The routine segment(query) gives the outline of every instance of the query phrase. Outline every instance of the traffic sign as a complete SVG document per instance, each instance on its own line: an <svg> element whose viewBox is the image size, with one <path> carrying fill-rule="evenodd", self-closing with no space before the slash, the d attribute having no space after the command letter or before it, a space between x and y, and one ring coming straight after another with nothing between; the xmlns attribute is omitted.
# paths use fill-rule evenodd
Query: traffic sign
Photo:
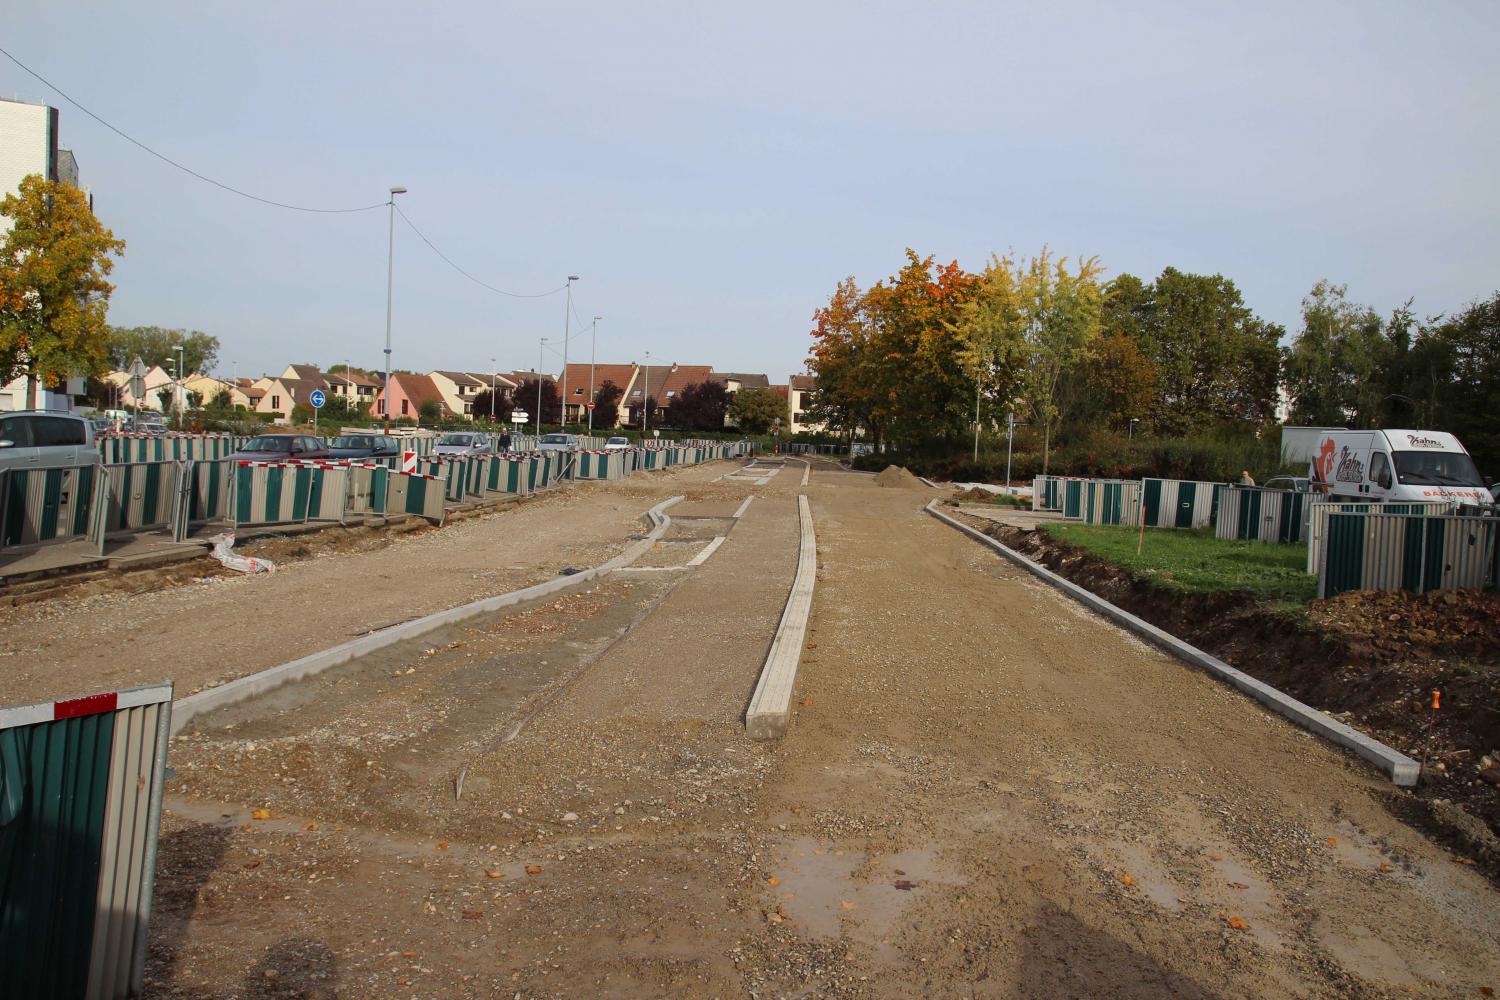
<svg viewBox="0 0 1500 1000"><path fill-rule="evenodd" d="M138 355L132 361L128 369L130 394L138 407L145 394L145 378L148 370Z"/></svg>
<svg viewBox="0 0 1500 1000"><path fill-rule="evenodd" d="M526 424L529 420L529 414L524 411L514 410L511 415L511 422L517 424Z"/></svg>
<svg viewBox="0 0 1500 1000"><path fill-rule="evenodd" d="M595 408L596 402L590 401L585 404L588 410L592 410Z"/></svg>
<svg viewBox="0 0 1500 1000"><path fill-rule="evenodd" d="M415 474L417 469L418 454L414 451L403 451L401 458L401 472L405 474Z"/></svg>
<svg viewBox="0 0 1500 1000"><path fill-rule="evenodd" d="M322 389L314 389L309 396L309 403L314 409L318 409L324 406L326 402L326 396Z"/></svg>

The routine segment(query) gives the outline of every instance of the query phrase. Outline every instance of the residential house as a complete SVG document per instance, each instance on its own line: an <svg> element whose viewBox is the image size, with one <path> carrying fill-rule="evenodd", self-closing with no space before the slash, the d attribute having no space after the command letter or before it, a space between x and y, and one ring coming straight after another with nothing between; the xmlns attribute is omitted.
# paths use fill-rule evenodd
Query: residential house
<svg viewBox="0 0 1500 1000"><path fill-rule="evenodd" d="M423 404L433 403L439 408L439 419L445 419L453 415L441 391L430 376L393 373L388 387L382 389L376 396L373 413L378 419L386 414L389 404L389 418L393 420L406 419L419 420Z"/></svg>
<svg viewBox="0 0 1500 1000"><path fill-rule="evenodd" d="M372 408L381 383L380 379L358 370L347 369L343 372L326 374L325 378L328 383L328 393L346 400L351 408L358 409L362 407Z"/></svg>
<svg viewBox="0 0 1500 1000"><path fill-rule="evenodd" d="M564 403L566 410L566 423L589 423L587 404L596 398L600 387L607 381L619 387L622 393L620 411L611 429L618 426L625 409L624 403L629 397L640 368L633 364L568 364L566 381L568 398Z"/></svg>
<svg viewBox="0 0 1500 1000"><path fill-rule="evenodd" d="M629 424L641 427L647 399L654 401L654 408L649 419L649 426L658 426L673 398L688 386L709 381L713 375L713 367L705 365L682 365L672 363L668 365L642 365L635 382L625 396Z"/></svg>
<svg viewBox="0 0 1500 1000"><path fill-rule="evenodd" d="M122 408L133 408L148 409L160 412L164 409L159 393L165 389L170 389L173 383L173 377L162 367L158 365L149 369L143 378L144 394L137 400L130 391L130 376L126 371L111 372L106 379L119 388L118 397Z"/></svg>
<svg viewBox="0 0 1500 1000"><path fill-rule="evenodd" d="M716 373L711 376L711 380L725 387L730 402L741 389L752 388L770 388L769 377L763 374L735 373ZM725 427L731 427L736 426L726 409L725 420Z"/></svg>
<svg viewBox="0 0 1500 1000"><path fill-rule="evenodd" d="M220 379L199 373L191 374L184 380L182 387L190 405L193 393L199 397L201 406L210 406L222 392L228 392L230 407L251 408L251 400L237 382Z"/></svg>
<svg viewBox="0 0 1500 1000"><path fill-rule="evenodd" d="M84 379L67 379L62 385L49 389L39 383L36 388L33 404L36 410L70 412L75 406L75 397L82 395L87 391ZM27 405L28 376L22 376L0 387L0 410L6 411L25 410Z"/></svg>
<svg viewBox="0 0 1500 1000"><path fill-rule="evenodd" d="M791 375L788 382L789 402L791 425L790 429L793 434L802 433L820 433L826 429L824 423L809 420L807 412L811 406L817 386L816 376L807 375Z"/></svg>
<svg viewBox="0 0 1500 1000"><path fill-rule="evenodd" d="M515 382L497 373L482 373L451 371L433 371L428 375L441 394L449 413L466 417L483 416L487 418L488 414L475 415L473 411L474 400L493 386L496 393L503 397L517 387Z"/></svg>

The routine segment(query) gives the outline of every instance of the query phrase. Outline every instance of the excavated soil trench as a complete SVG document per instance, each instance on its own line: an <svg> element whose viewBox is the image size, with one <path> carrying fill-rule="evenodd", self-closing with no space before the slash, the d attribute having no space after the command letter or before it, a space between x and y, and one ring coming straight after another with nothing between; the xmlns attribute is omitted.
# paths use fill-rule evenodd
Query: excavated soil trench
<svg viewBox="0 0 1500 1000"><path fill-rule="evenodd" d="M1045 533L966 518L970 524L1051 570L1145 620L1426 763L1415 801L1403 795L1392 797L1392 808L1489 866L1492 876L1500 875L1500 789L1480 774L1480 761L1500 747L1500 647L1491 634L1500 622L1500 597L1490 594L1348 594L1330 601L1315 601L1307 611L1270 607L1245 592L1187 593L1146 579ZM1432 690L1442 691L1440 711L1430 709ZM1446 623L1442 629L1425 627L1437 621Z"/></svg>

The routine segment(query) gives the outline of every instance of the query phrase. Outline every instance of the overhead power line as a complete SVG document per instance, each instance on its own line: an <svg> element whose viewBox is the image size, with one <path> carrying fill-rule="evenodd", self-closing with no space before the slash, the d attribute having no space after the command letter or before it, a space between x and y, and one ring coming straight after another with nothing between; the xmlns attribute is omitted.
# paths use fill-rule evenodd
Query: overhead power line
<svg viewBox="0 0 1500 1000"><path fill-rule="evenodd" d="M81 112L140 149L175 168L215 187L255 202L293 211L322 214L346 214L368 211L385 206L385 201L363 206L346 208L326 208L296 205L258 196L203 174L165 155L131 136L82 105L66 93L1 47L0 52L14 64L49 88Z"/></svg>
<svg viewBox="0 0 1500 1000"><path fill-rule="evenodd" d="M540 298L558 294L566 289L566 284L542 293L517 293L498 288L483 281L461 267L439 249L410 219L398 205L395 210L407 225L434 253L454 270L472 282L486 289L501 295L514 298Z"/></svg>

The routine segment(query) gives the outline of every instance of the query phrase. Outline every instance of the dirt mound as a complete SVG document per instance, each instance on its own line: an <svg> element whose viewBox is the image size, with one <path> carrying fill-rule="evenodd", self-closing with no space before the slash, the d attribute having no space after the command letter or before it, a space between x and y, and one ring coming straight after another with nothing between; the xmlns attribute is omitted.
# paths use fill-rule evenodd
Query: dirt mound
<svg viewBox="0 0 1500 1000"><path fill-rule="evenodd" d="M952 499L964 501L968 501L987 502L993 500L996 494L978 487L972 487L968 489L955 491Z"/></svg>
<svg viewBox="0 0 1500 1000"><path fill-rule="evenodd" d="M874 477L876 482L879 486L887 488L919 490L926 489L925 485L915 476L903 467L891 465Z"/></svg>

